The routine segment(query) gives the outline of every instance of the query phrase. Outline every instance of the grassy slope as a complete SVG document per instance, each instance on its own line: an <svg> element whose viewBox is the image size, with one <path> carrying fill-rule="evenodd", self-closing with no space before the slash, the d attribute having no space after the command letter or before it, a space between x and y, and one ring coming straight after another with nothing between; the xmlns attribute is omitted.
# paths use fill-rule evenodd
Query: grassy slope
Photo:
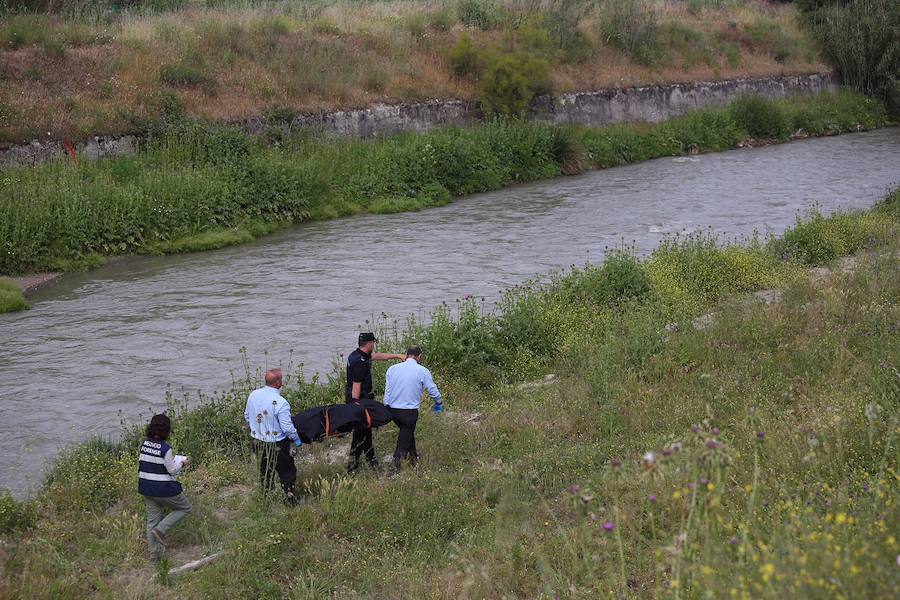
<svg viewBox="0 0 900 600"><path fill-rule="evenodd" d="M419 209L447 203L455 196L492 190L520 182L694 152L730 149L747 139L786 140L799 131L807 135L824 135L882 126L890 119L881 104L850 92L772 101L744 98L723 109L706 109L657 125L628 124L599 128L559 128L519 123L493 123L467 129L449 129L372 141L347 141L285 136L278 129L259 140L226 128L211 128L195 122L177 122L151 138L148 150L132 157L14 169L0 180L0 274L49 270L64 271L93 266L106 255L134 253L165 253L205 250L246 241L292 223L343 216L362 212L385 213Z"/></svg>
<svg viewBox="0 0 900 600"><path fill-rule="evenodd" d="M897 584L897 496L900 286L897 256L900 196L865 214L810 219L767 247L719 247L703 238L665 245L640 266L626 255L562 277L547 289L511 291L494 317L474 303L464 303L458 315L442 311L428 329L413 324L407 333L423 341L451 411L441 416L424 413L418 433L423 465L396 478L369 475L343 479L341 441L302 450L314 457L300 468L308 503L292 510L258 496L239 421L244 395L258 377L249 376L199 412L181 412L173 444L196 458L197 469L183 477L196 511L170 538L180 560L223 548L225 559L174 583L151 581L152 571L145 563L141 504L134 490L134 441L115 447L95 443L64 456L35 501L0 501L0 523L7 532L0 560L5 574L0 593L59 598L339 597L410 598L556 597L595 598L623 592L642 597L886 597ZM323 386L289 384L287 392L296 407L319 404L339 396L339 381ZM769 307L737 293L771 285L784 287L783 299ZM553 385L520 389L501 381L540 378L546 371L561 374ZM515 333L540 333L542 324L553 334L545 346L513 340ZM697 332L690 319L713 304L717 318ZM854 270L840 269L833 260L860 249ZM395 433L389 427L377 435L377 448L387 451ZM836 268L807 275L799 266L824 263ZM495 376L486 388L475 384L486 368ZM491 350L499 345L509 350L499 360ZM671 319L680 324L674 332L663 327Z"/></svg>
<svg viewBox="0 0 900 600"><path fill-rule="evenodd" d="M427 2L380 2L355 4L294 0L253 5L227 4L220 8L187 7L161 14L100 12L68 17L23 15L0 17L0 141L73 137L140 129L155 112L161 91L177 93L192 115L213 121L241 119L259 115L292 113L439 97L474 98L474 84L452 76L447 60L451 49L467 31L477 47L509 46L505 36L521 23L531 4L514 0L438 0ZM810 36L799 29L791 4L679 2L650 0L648 12L618 9L619 0L598 3L568 2L581 16L577 26L564 20L565 40L552 60L553 81L560 91L670 82L827 71ZM568 11L550 9L545 20L570 19Z"/></svg>

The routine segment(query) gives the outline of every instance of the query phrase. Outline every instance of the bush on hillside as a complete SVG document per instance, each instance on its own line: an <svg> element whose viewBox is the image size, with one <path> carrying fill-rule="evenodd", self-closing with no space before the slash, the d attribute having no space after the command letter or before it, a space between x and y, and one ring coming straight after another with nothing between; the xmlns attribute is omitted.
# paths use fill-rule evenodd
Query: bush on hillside
<svg viewBox="0 0 900 600"><path fill-rule="evenodd" d="M489 64L478 88L479 98L484 107L485 111L507 117L518 117L525 114L535 96L552 92L553 86L550 77L550 65L547 60L524 52L498 55Z"/></svg>
<svg viewBox="0 0 900 600"><path fill-rule="evenodd" d="M766 139L782 139L788 137L791 133L791 124L788 116L781 106L770 100L756 95L745 95L732 102L729 109L735 122L752 137Z"/></svg>

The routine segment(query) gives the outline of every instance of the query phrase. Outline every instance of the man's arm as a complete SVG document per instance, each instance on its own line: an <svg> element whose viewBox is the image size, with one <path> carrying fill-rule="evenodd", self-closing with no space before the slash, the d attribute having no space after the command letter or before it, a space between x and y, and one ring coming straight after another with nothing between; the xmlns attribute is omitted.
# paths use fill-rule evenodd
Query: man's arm
<svg viewBox="0 0 900 600"><path fill-rule="evenodd" d="M391 402L392 385L393 373L394 368L393 366L387 370L385 384L385 390L383 398L383 403L390 406Z"/></svg>
<svg viewBox="0 0 900 600"><path fill-rule="evenodd" d="M442 405L442 397L438 388L434 382L431 373L427 368L423 367L423 386L430 396L434 401L435 405Z"/></svg>
<svg viewBox="0 0 900 600"><path fill-rule="evenodd" d="M286 400L281 404L277 414L277 418L282 431L293 441L298 441L299 437L298 433L291 419L289 403Z"/></svg>
<svg viewBox="0 0 900 600"><path fill-rule="evenodd" d="M405 360L406 356L403 354L377 353L373 353L371 356L372 360L380 361L391 360L396 359Z"/></svg>
<svg viewBox="0 0 900 600"><path fill-rule="evenodd" d="M353 381L351 388L351 400L360 400L361 388L362 383L358 381Z"/></svg>

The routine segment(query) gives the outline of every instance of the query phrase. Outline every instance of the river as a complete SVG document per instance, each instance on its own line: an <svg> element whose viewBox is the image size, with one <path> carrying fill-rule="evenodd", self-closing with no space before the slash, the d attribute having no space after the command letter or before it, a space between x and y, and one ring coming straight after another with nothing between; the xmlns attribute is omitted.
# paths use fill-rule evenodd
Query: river
<svg viewBox="0 0 900 600"><path fill-rule="evenodd" d="M290 353L310 371L329 372L339 352L353 350L357 333L367 319L423 314L443 302L469 294L494 298L500 290L535 275L603 258L604 248L634 242L642 252L652 250L666 234L707 229L734 238L758 232L780 233L794 222L797 213L815 205L823 212L871 206L900 178L900 127L692 157L669 158L519 186L464 198L442 208L394 215L369 215L301 225L247 245L192 255L126 259L86 273L67 276L32 295L32 310L0 316L0 486L21 494L40 483L44 468L61 447L95 434L113 436L120 431L120 415L130 419L164 408L164 391L213 392L231 382L231 371L242 372L240 348L245 347L251 365L287 363Z"/></svg>

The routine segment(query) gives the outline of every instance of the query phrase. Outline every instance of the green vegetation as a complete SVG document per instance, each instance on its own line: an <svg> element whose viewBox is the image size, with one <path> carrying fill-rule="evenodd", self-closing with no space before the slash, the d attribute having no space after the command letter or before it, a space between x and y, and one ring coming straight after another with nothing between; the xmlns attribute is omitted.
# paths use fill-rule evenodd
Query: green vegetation
<svg viewBox="0 0 900 600"><path fill-rule="evenodd" d="M745 98L729 108L704 110L658 125L627 124L603 128L557 128L516 122L497 122L469 129L450 129L373 141L355 141L288 136L277 127L259 138L249 138L234 129L210 126L180 118L177 103L167 108L171 120L154 126L145 150L131 157L7 170L0 179L0 273L72 269L91 265L100 255L179 252L215 248L248 240L283 226L312 219L332 218L367 211L379 213L404 211L445 204L454 196L497 189L512 183L547 178L588 168L603 168L665 156L727 149L763 133L765 138L782 139L799 130L816 135L876 127L888 121L883 105L858 95L845 93L776 101ZM778 130L759 130L779 122Z"/></svg>
<svg viewBox="0 0 900 600"><path fill-rule="evenodd" d="M8 279L0 278L0 314L8 312L13 312L28 309L29 305L26 301L20 288Z"/></svg>
<svg viewBox="0 0 900 600"><path fill-rule="evenodd" d="M419 429L420 467L390 478L368 474L346 479L342 461L327 457L347 440L305 446L298 460L306 502L294 510L260 494L241 423L245 395L261 378L249 369L229 390L201 403L169 399L176 418L173 446L194 458L194 468L183 478L195 512L168 540L177 562L223 549L224 559L177 580L157 579L146 558L142 504L135 490L137 429L119 443L92 441L63 453L35 498L22 502L0 496L2 596L43 598L128 597L304 598L347 597L486 598L702 597L710 589L735 598L890 596L896 586L898 462L900 275L900 190L869 211L803 218L783 239L728 245L705 238L672 239L642 261L625 249L596 264L509 291L492 310L473 298L436 311L430 324L383 323L387 349L418 340L447 400L447 414L423 414ZM284 391L296 409L341 400L341 374L306 383L302 370L283 364L293 375ZM854 269L835 268L823 279L807 278L803 266L824 260L819 239L843 239L842 251L858 250ZM781 301L767 306L746 294L763 285L783 288ZM395 435L390 427L377 434L376 447L386 452ZM522 388L517 382L542 379L546 373L558 374L554 381ZM692 328L693 317L713 308L717 317Z"/></svg>
<svg viewBox="0 0 900 600"><path fill-rule="evenodd" d="M497 113L516 113L536 91L580 91L684 81L791 75L828 71L811 34L801 28L792 3L772 5L749 1L674 3L667 0L379 0L352 3L341 0L215 0L104 0L98 1L0 0L0 141L20 142L32 139L83 139L93 134L143 132L163 95L175 95L190 116L211 123L236 122L287 109L295 114L439 98L483 99ZM454 55L465 38L480 67L459 69Z"/></svg>
<svg viewBox="0 0 900 600"><path fill-rule="evenodd" d="M825 49L825 53L845 83L868 95L880 97L895 111L900 111L900 4L895 0L799 0L798 4L805 15L805 20Z"/></svg>

